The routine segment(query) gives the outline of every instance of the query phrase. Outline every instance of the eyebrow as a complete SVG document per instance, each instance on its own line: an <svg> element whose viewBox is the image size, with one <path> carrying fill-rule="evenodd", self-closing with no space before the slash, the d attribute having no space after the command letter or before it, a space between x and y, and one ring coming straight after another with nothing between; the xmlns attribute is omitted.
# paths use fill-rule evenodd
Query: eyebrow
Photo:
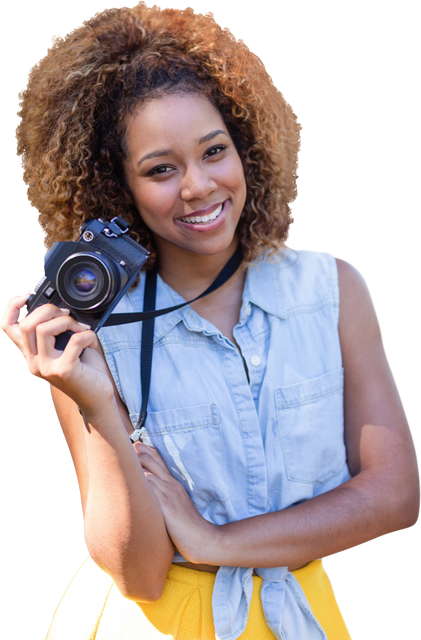
<svg viewBox="0 0 421 640"><path fill-rule="evenodd" d="M137 166L140 166L143 161L159 157L166 157L174 154L174 151L171 149L160 149L149 153L145 155L138 161ZM215 138L217 135L222 134L228 137L228 134L224 131L219 129L211 132L200 138L197 142L198 146Z"/></svg>

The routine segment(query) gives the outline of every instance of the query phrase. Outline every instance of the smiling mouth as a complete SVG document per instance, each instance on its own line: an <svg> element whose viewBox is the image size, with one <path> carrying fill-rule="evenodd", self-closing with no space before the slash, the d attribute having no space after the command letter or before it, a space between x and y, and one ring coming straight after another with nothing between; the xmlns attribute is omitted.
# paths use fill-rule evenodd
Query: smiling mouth
<svg viewBox="0 0 421 640"><path fill-rule="evenodd" d="M212 213L205 215L199 216L195 216L193 215L177 218L181 221L186 223L203 224L210 222L216 219L221 214L224 204L223 203L217 207Z"/></svg>

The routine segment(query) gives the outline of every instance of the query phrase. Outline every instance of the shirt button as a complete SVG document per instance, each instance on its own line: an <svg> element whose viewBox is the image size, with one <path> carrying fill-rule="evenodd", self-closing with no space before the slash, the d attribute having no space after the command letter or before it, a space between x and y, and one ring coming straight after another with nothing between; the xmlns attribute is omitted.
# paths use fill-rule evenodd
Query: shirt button
<svg viewBox="0 0 421 640"><path fill-rule="evenodd" d="M253 355L251 359L251 364L254 366L259 366L261 362L261 360L257 355Z"/></svg>
<svg viewBox="0 0 421 640"><path fill-rule="evenodd" d="M247 316L250 316L252 311L251 306L249 303L246 307L245 311L246 311Z"/></svg>

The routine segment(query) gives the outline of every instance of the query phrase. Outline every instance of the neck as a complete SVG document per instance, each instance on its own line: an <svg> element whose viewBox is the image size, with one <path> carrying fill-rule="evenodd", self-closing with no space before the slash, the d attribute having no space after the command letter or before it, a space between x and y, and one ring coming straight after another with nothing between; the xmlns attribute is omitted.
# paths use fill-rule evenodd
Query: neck
<svg viewBox="0 0 421 640"><path fill-rule="evenodd" d="M165 282L186 299L194 298L207 288L213 281L237 249L239 240L236 234L231 243L225 250L212 255L205 255L186 250L166 242L164 247L161 238L157 243L159 259L159 274Z"/></svg>

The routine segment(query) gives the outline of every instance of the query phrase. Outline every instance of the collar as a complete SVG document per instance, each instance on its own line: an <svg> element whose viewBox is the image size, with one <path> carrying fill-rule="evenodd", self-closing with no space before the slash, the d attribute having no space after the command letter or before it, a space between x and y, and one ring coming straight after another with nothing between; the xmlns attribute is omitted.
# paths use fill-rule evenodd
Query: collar
<svg viewBox="0 0 421 640"><path fill-rule="evenodd" d="M297 259L297 255L295 251L287 249L280 252L270 259L264 258L256 261L248 267L247 272L240 315L240 322L245 321L246 317L246 307L250 304L254 304L267 313L282 318L289 317L283 305L280 272L294 265ZM209 331L210 324L188 306L156 318L155 323L154 342L158 341L174 328L178 323L183 322L188 331L214 333L214 331ZM156 309L178 305L185 301L182 297L167 284L166 284L158 274L157 285Z"/></svg>
<svg viewBox="0 0 421 640"><path fill-rule="evenodd" d="M282 281L283 271L292 267L296 262L298 258L298 254L293 250L286 248L271 257L266 257L252 263L248 268L243 297L243 307L250 303L259 307L267 313L278 317L284 319L288 317L288 313L285 307L285 297L282 290Z"/></svg>

